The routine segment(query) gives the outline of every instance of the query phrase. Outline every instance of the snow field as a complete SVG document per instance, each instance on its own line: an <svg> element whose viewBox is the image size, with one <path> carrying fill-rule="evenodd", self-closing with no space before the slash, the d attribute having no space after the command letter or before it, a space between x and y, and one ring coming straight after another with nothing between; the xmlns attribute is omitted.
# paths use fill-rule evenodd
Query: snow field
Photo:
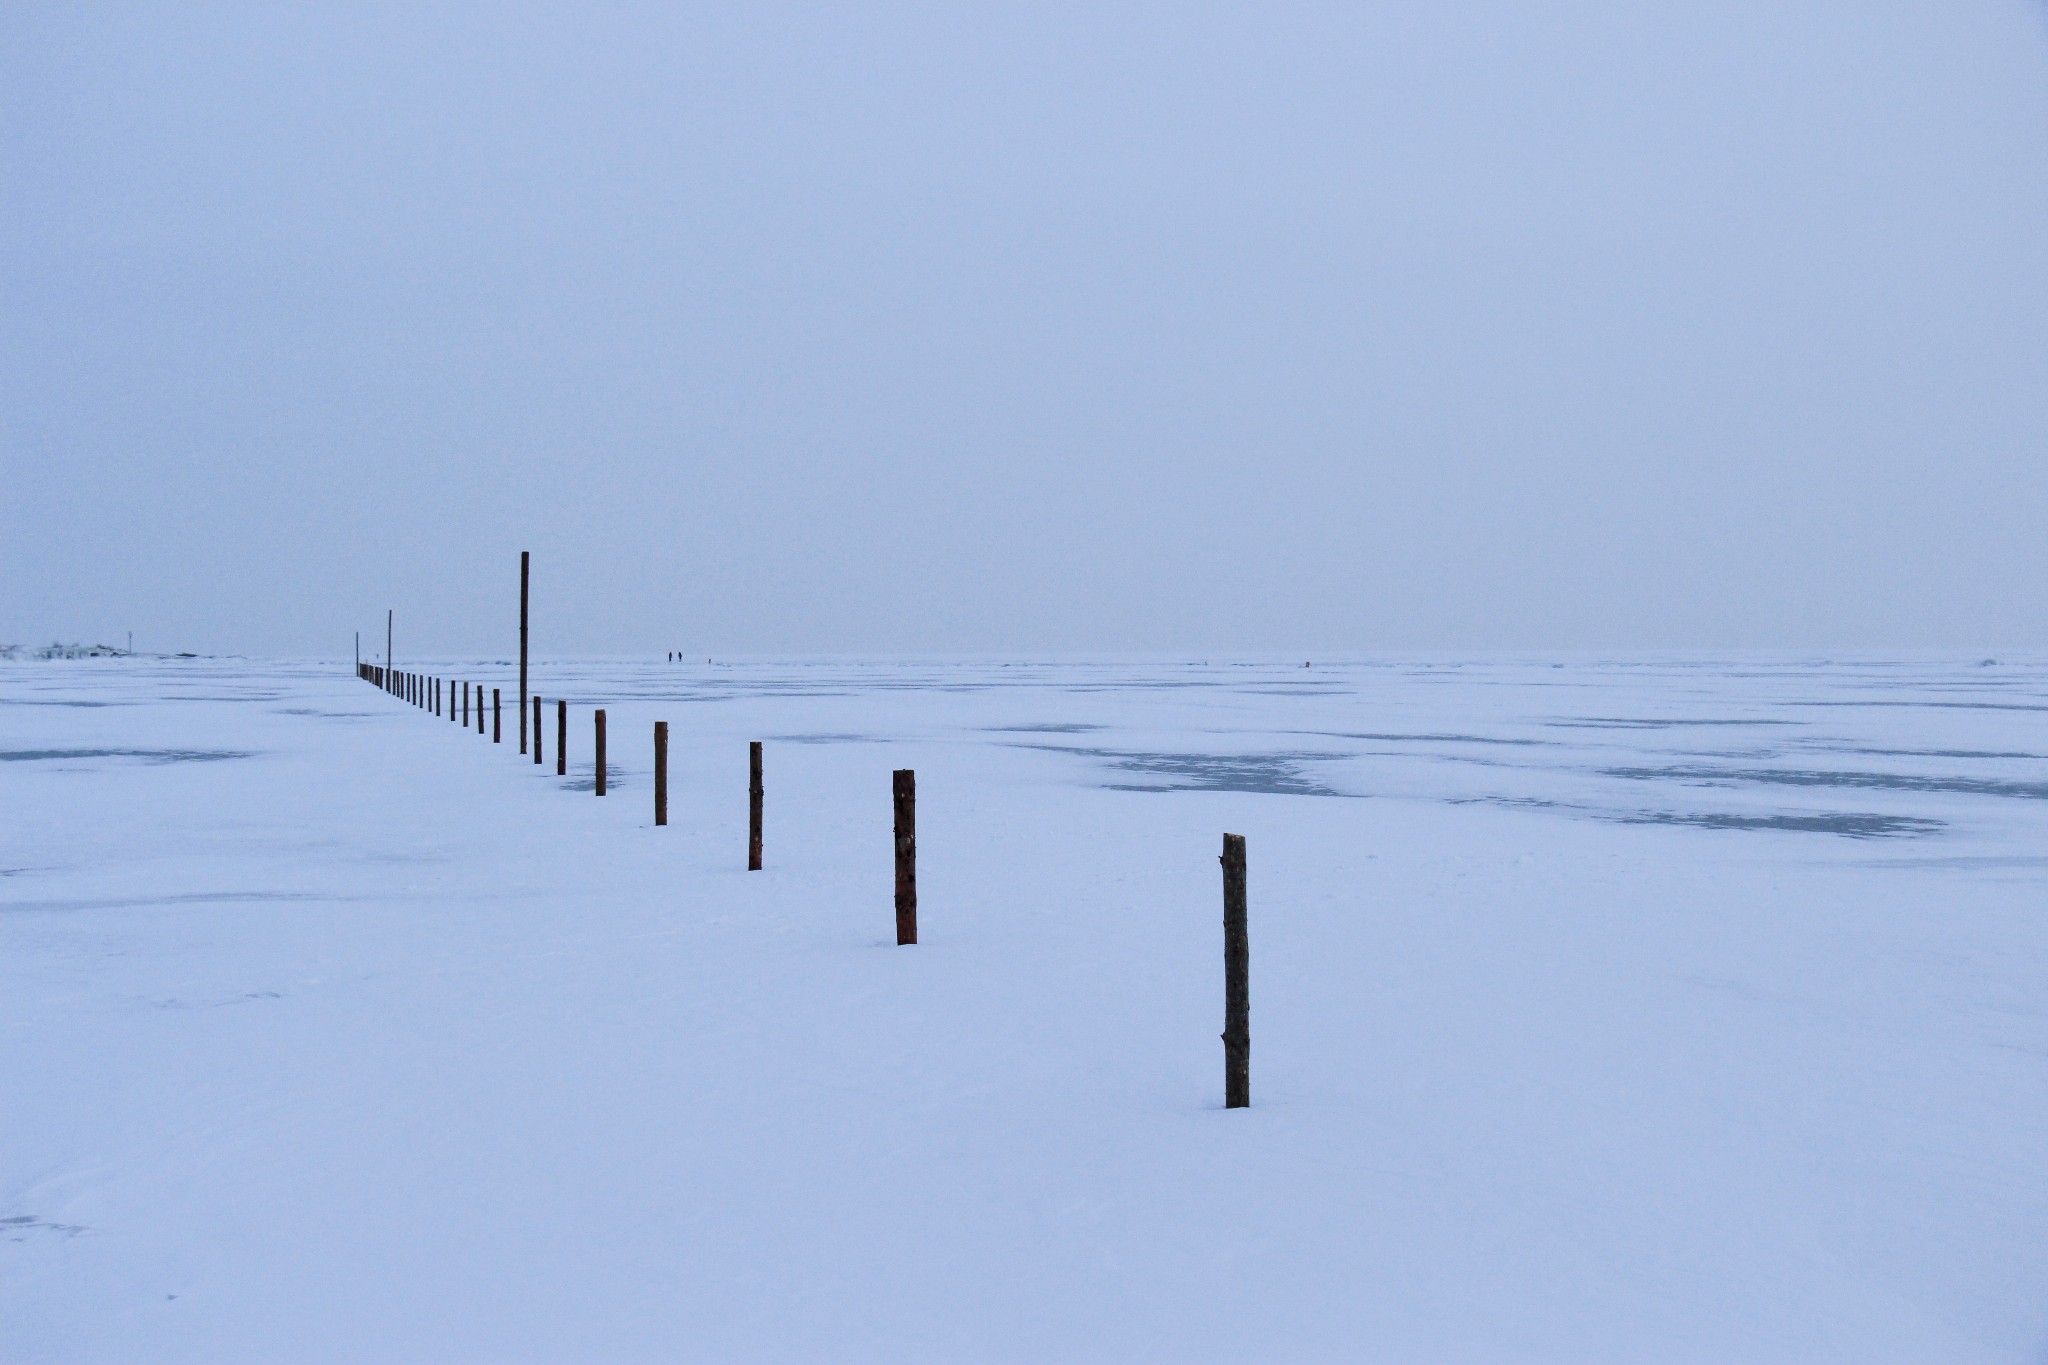
<svg viewBox="0 0 2048 1365"><path fill-rule="evenodd" d="M8 665L0 675L0 751L38 756L0 763L8 816L0 848L0 1219L0 1356L11 1360L742 1360L2031 1361L2048 1344L2041 801L2019 793L1698 778L1699 767L2027 784L2042 774L2036 674L1934 665L1329 666L765 664L729 669L549 661L535 670L550 715L545 769L322 665L127 661ZM1221 1109L1220 832L1249 839L1254 1108ZM920 944L892 944L888 774L919 771ZM767 741L767 870L744 872L746 740ZM1886 837L1684 821L1846 815L1936 826ZM651 825L652 720L671 722L670 826ZM589 795L589 707L609 710L613 791ZM552 697L572 696L571 777L553 776ZM423 669L507 687L505 669L469 661Z"/></svg>

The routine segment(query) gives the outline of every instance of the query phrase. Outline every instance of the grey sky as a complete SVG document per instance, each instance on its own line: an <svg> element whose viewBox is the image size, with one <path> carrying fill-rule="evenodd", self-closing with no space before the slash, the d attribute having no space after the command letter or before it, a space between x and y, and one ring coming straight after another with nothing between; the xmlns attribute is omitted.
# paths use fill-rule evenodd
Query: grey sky
<svg viewBox="0 0 2048 1365"><path fill-rule="evenodd" d="M518 550L535 551L542 649L754 651L2030 646L2048 621L2048 28L2021 0L1261 4L169 5L10 4L0 22L0 640L119 637L162 648L331 653L396 606L411 650L509 647Z"/></svg>

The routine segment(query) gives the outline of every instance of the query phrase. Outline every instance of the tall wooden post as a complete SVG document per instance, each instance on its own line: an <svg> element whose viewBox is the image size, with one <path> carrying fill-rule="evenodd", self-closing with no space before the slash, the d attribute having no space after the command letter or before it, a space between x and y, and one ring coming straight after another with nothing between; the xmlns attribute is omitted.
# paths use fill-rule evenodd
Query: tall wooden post
<svg viewBox="0 0 2048 1365"><path fill-rule="evenodd" d="M1248 972L1248 946L1245 839L1242 835L1225 834L1222 857L1224 901L1224 944L1226 1012L1224 1034L1226 1108L1250 1107L1249 1063L1250 1051Z"/></svg>
<svg viewBox="0 0 2048 1365"><path fill-rule="evenodd" d="M567 766L567 708L565 700L557 700L557 776L566 776Z"/></svg>
<svg viewBox="0 0 2048 1365"><path fill-rule="evenodd" d="M917 907L915 817L915 770L895 770L893 774L895 873L895 910L898 945L911 945L917 943Z"/></svg>
<svg viewBox="0 0 2048 1365"><path fill-rule="evenodd" d="M542 728L542 699L536 695L532 700L532 735L533 739L532 758L535 765L542 765L543 757L541 740ZM522 717L526 714L522 706ZM522 719L522 730L525 723Z"/></svg>
<svg viewBox="0 0 2048 1365"><path fill-rule="evenodd" d="M477 732L481 738L486 734L485 715L482 704L484 695L483 687L479 682L475 687L475 711Z"/></svg>
<svg viewBox="0 0 2048 1365"><path fill-rule="evenodd" d="M492 692L492 743L502 743L501 692L499 688L493 687Z"/></svg>
<svg viewBox="0 0 2048 1365"><path fill-rule="evenodd" d="M465 681L460 684L461 690L461 724L466 730L470 717L470 683Z"/></svg>
<svg viewBox="0 0 2048 1365"><path fill-rule="evenodd" d="M660 826L667 824L667 792L668 723L664 721L656 721L654 725L654 789L655 825Z"/></svg>
<svg viewBox="0 0 2048 1365"><path fill-rule="evenodd" d="M519 688L520 720L520 753L527 753L526 706L528 691L528 649L530 553L522 550L520 558ZM534 741L538 764L539 724L537 715L535 720Z"/></svg>
<svg viewBox="0 0 2048 1365"><path fill-rule="evenodd" d="M764 810L763 747L761 742L755 741L749 745L749 825L748 870L761 870L763 866L763 814Z"/></svg>
<svg viewBox="0 0 2048 1365"><path fill-rule="evenodd" d="M606 794L606 712L602 707L594 710L594 747L595 751L594 782L594 793L599 796Z"/></svg>

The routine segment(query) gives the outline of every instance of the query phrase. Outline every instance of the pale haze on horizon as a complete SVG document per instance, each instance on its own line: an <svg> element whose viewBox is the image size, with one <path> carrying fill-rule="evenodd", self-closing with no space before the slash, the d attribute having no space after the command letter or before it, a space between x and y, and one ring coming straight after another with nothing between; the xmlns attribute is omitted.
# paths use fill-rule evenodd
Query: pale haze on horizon
<svg viewBox="0 0 2048 1365"><path fill-rule="evenodd" d="M395 609L410 653L510 649L520 550L535 554L536 648L555 652L1232 651L2035 648L2048 637L2048 21L2023 0L1773 0L1707 5L1411 0L1403 4L12 5L0 30L0 643L122 639L144 648L335 655Z"/></svg>

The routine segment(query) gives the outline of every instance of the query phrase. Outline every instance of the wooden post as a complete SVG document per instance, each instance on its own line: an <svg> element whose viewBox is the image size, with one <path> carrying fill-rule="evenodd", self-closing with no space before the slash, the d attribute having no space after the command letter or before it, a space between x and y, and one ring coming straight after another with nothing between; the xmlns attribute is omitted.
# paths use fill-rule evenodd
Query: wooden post
<svg viewBox="0 0 2048 1365"><path fill-rule="evenodd" d="M1245 840L1241 835L1225 834L1222 857L1224 900L1224 953L1226 984L1226 1015L1224 1033L1226 1108L1250 1107L1249 1063L1250 1051L1248 973L1248 947Z"/></svg>
<svg viewBox="0 0 2048 1365"><path fill-rule="evenodd" d="M460 684L461 694L461 724L466 730L470 716L470 684L466 680Z"/></svg>
<svg viewBox="0 0 2048 1365"><path fill-rule="evenodd" d="M502 743L501 692L499 688L493 687L492 692L493 705L492 712L492 743Z"/></svg>
<svg viewBox="0 0 2048 1365"><path fill-rule="evenodd" d="M528 649L530 553L522 550L520 558L519 686L520 732L520 753L527 753L526 706L528 691ZM534 727L535 762L539 763L539 719L536 713Z"/></svg>
<svg viewBox="0 0 2048 1365"><path fill-rule="evenodd" d="M557 776L566 776L567 707L565 700L557 700Z"/></svg>
<svg viewBox="0 0 2048 1365"><path fill-rule="evenodd" d="M667 797L666 793L668 742L668 726L666 721L656 721L654 725L654 789L655 825L662 826L667 824Z"/></svg>
<svg viewBox="0 0 2048 1365"><path fill-rule="evenodd" d="M542 699L535 695L532 699L532 758L535 765L540 765L543 761L541 738L542 730ZM522 707L522 718L526 708ZM525 725L522 720L522 730Z"/></svg>
<svg viewBox="0 0 2048 1365"><path fill-rule="evenodd" d="M895 906L898 946L917 943L916 847L915 840L915 775L913 770L896 770L893 774L895 873Z"/></svg>
<svg viewBox="0 0 2048 1365"><path fill-rule="evenodd" d="M606 794L606 712L602 707L594 710L594 748L595 752L594 779L594 792L599 796Z"/></svg>
<svg viewBox="0 0 2048 1365"><path fill-rule="evenodd" d="M761 742L755 741L749 745L749 825L748 870L761 870L763 866L763 821L764 799L763 768L763 747Z"/></svg>

